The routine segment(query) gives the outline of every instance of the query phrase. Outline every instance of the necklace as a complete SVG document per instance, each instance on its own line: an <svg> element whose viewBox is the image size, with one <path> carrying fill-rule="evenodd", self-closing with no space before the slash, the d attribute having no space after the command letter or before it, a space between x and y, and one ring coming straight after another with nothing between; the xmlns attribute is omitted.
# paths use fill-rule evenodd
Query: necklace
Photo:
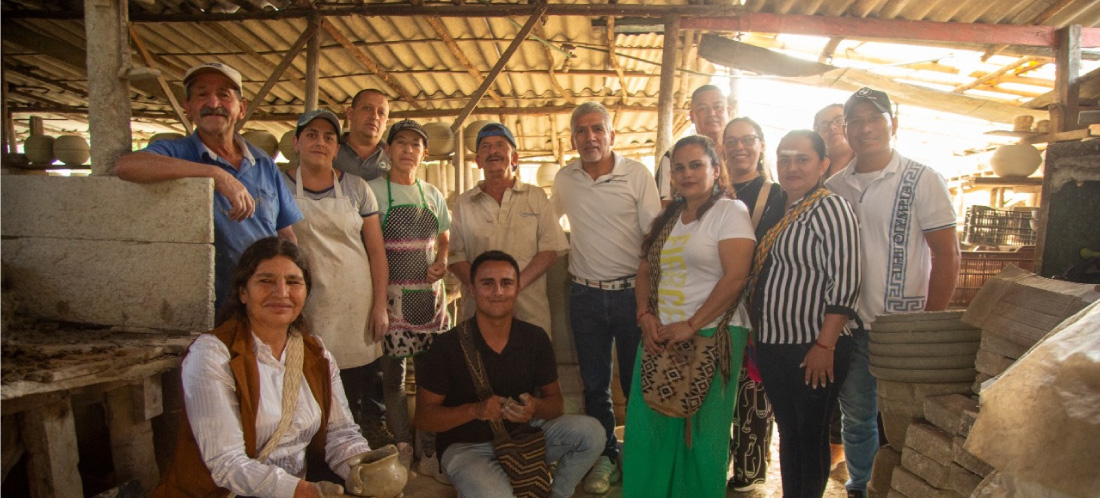
<svg viewBox="0 0 1100 498"><path fill-rule="evenodd" d="M744 183L740 188L734 187L736 197L740 198L741 191L747 188L759 179L764 178L761 176L757 176L749 181Z"/></svg>

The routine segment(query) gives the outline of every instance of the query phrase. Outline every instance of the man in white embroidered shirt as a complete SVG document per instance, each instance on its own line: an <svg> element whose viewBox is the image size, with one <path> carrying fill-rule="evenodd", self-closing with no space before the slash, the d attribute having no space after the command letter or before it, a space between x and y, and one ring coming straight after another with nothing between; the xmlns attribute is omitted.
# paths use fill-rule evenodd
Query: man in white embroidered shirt
<svg viewBox="0 0 1100 498"><path fill-rule="evenodd" d="M523 183L516 174L519 156L515 137L507 127L499 123L488 123L478 132L476 144L476 162L486 178L458 198L452 211L450 258L450 271L463 283L469 298L464 299L463 319L473 316L472 282L469 277L470 262L483 252L494 249L505 251L516 259L521 269L519 277L519 293L515 308L516 318L529 322L551 334L550 312L544 275L559 255L567 252L568 244L558 219L550 208L548 199L542 189Z"/></svg>
<svg viewBox="0 0 1100 498"><path fill-rule="evenodd" d="M897 122L890 100L884 92L863 87L848 99L844 106L845 136L855 155L850 164L827 181L826 187L850 201L860 223L863 252L863 281L858 312L864 329L869 329L876 315L901 312L944 310L950 302L959 269L959 249L956 231L957 217L943 177L933 169L900 155L893 147L892 140L897 130ZM850 478L846 486L850 496L865 497L874 457L879 445L877 425L876 382L869 372L868 331L859 329L853 335L857 343L849 373L840 395L845 451Z"/></svg>
<svg viewBox="0 0 1100 498"><path fill-rule="evenodd" d="M637 321L634 291L636 273L639 266L642 240L660 209L657 187L650 172L639 162L622 157L612 151L615 135L608 110L599 102L587 102L574 109L571 119L572 143L581 157L562 168L556 176L551 201L559 212L568 216L571 227L569 271L573 279L570 289L570 319L584 390L585 412L600 421L607 436L607 447L585 481L584 488L587 493L603 494L622 477L617 465L619 452L614 430L616 424L611 397L612 346L617 352L620 384L624 393L629 393L634 364L641 336Z"/></svg>

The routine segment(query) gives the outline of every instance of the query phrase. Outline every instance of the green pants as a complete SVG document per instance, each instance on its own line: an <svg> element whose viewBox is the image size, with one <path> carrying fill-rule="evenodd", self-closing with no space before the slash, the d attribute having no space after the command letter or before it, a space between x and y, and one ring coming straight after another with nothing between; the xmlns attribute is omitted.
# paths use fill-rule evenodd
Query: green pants
<svg viewBox="0 0 1100 498"><path fill-rule="evenodd" d="M692 445L688 448L686 436L686 419L669 417L656 412L647 405L641 392L640 378L641 352L636 357L633 382L627 408L623 457L623 496L627 498L650 497L724 497L726 493L726 478L731 427L738 386L736 374L740 371L749 329L729 326L732 351L730 359L731 381L723 386L720 370L715 373L709 392L700 409L690 419ZM708 329L698 332L703 335L712 335L716 329Z"/></svg>

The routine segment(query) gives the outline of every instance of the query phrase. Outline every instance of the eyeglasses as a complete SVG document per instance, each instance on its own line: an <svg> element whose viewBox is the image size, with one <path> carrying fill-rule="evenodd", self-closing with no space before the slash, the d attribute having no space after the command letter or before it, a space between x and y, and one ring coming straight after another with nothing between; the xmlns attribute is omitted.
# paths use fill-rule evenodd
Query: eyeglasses
<svg viewBox="0 0 1100 498"><path fill-rule="evenodd" d="M740 137L731 137L727 139L723 142L724 147L731 148L735 146L739 143L743 146L748 147L753 145L759 138L758 136L754 135L747 135Z"/></svg>
<svg viewBox="0 0 1100 498"><path fill-rule="evenodd" d="M816 123L816 130L823 130L830 129L833 127L843 128L846 124L845 120L843 116L839 116L829 121L824 121Z"/></svg>

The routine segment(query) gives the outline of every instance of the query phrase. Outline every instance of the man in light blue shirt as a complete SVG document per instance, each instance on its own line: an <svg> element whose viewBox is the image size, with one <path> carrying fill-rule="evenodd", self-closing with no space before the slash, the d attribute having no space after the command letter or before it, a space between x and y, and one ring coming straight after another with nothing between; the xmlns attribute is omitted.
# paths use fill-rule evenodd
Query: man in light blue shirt
<svg viewBox="0 0 1100 498"><path fill-rule="evenodd" d="M241 93L241 75L234 69L222 63L205 63L188 70L183 79L186 95L185 106L187 114L196 126L195 132L184 138L154 143L144 150L122 156L116 163L116 174L122 179L139 183L150 183L182 178L201 177L213 179L215 190L213 211L215 235L215 309L220 309L225 298L233 292L229 287L233 271L242 252L255 240L276 235L297 242L290 225L301 219L302 215L279 175L279 171L268 155L245 141L236 131L237 122L243 117L247 104Z"/></svg>

